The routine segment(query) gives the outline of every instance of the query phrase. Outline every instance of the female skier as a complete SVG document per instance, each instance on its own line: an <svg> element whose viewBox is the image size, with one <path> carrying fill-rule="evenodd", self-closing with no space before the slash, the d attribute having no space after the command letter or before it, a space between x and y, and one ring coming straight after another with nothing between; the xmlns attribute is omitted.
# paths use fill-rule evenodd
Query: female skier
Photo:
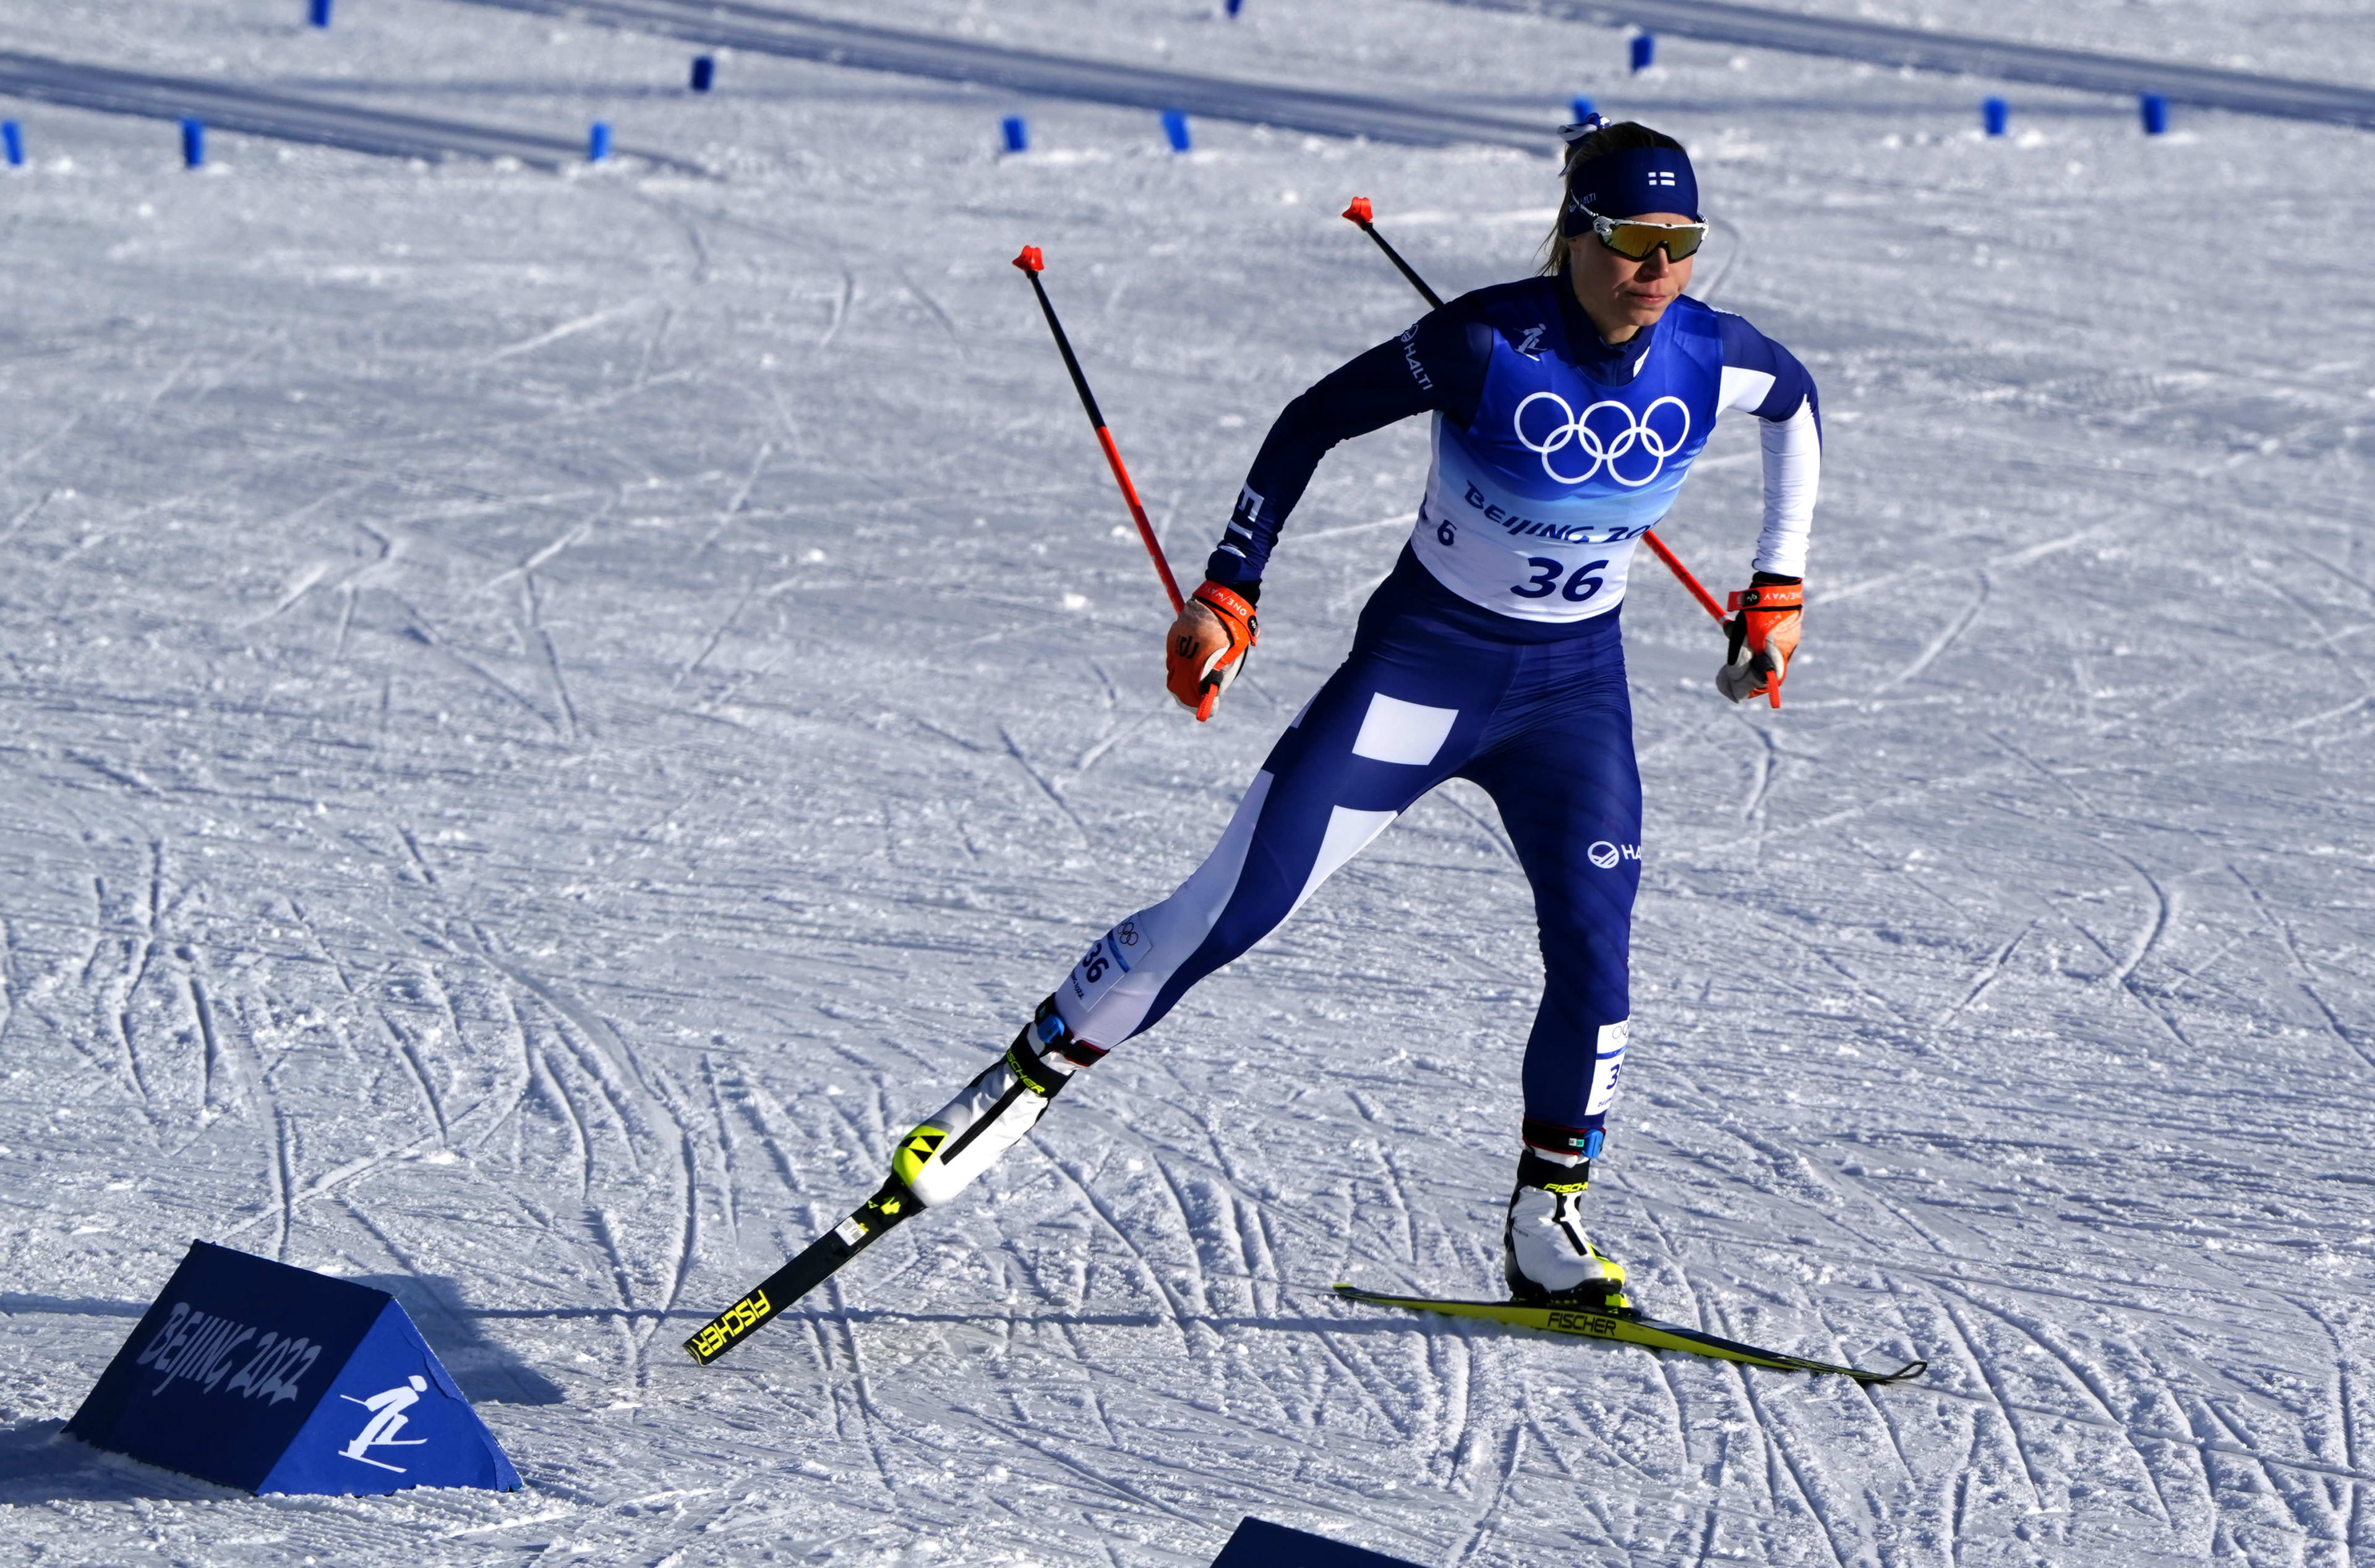
<svg viewBox="0 0 2375 1568"><path fill-rule="evenodd" d="M1168 690L1186 706L1233 679L1256 639L1255 606L1267 557L1321 457L1335 443L1423 411L1434 414L1433 464L1410 543L1362 613L1349 655L1273 747L1213 853L1171 896L1100 937L1001 1059L901 1143L892 1173L925 1206L947 1202L1024 1135L1075 1072L1158 1021L1195 983L1251 948L1422 795L1452 777L1472 780L1494 798L1535 895L1546 986L1524 1055L1521 1147L1505 1233L1507 1279L1517 1301L1625 1313L1624 1270L1586 1238L1579 1206L1616 1091L1629 1031L1628 949L1642 809L1618 617L1636 541L1666 513L1719 413L1743 409L1761 420L1765 506L1751 588L1737 595L1718 688L1734 701L1778 689L1798 640L1802 576L1820 461L1815 387L1798 360L1743 320L1684 297L1706 230L1691 163L1680 143L1636 124L1570 126L1563 203L1542 276L1464 295L1329 374L1289 405L1268 434L1201 584L1167 635Z"/></svg>

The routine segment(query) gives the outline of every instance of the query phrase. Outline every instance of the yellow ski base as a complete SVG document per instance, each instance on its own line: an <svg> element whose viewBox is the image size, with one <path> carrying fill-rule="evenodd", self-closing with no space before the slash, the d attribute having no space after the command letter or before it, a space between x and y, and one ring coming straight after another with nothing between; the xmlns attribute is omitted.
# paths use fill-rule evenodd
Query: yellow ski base
<svg viewBox="0 0 2375 1568"><path fill-rule="evenodd" d="M1332 1289L1344 1299L1414 1311L1483 1319L1515 1326L1689 1353L1776 1370L1843 1375L1866 1385L1886 1385L1919 1377L1926 1369L1926 1361L1913 1361L1893 1372L1884 1373L1806 1359L1736 1342L1682 1326L1645 1318L1518 1303L1398 1296L1371 1291L1340 1282Z"/></svg>

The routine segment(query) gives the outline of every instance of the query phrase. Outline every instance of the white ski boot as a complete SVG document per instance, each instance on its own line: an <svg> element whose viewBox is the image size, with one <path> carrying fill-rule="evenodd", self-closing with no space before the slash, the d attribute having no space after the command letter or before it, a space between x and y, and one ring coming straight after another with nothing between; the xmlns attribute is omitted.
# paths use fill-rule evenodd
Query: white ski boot
<svg viewBox="0 0 2375 1568"><path fill-rule="evenodd" d="M901 1139L892 1172L926 1208L940 1205L954 1197L1029 1132L1074 1072L1102 1057L1104 1051L1073 1039L1050 997L1043 1003L1002 1058L982 1072L941 1109Z"/></svg>
<svg viewBox="0 0 2375 1568"><path fill-rule="evenodd" d="M1529 1148L1522 1154L1505 1228L1506 1274L1513 1300L1523 1304L1562 1306L1616 1315L1631 1315L1632 1306L1624 1291L1625 1269L1593 1246L1580 1225L1580 1201L1589 1183L1589 1161L1570 1166L1544 1158Z"/></svg>

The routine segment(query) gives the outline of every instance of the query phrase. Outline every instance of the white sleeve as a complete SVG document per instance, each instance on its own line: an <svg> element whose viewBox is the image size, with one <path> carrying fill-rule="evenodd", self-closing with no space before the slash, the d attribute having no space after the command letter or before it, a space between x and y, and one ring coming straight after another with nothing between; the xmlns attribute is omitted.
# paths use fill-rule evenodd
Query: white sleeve
<svg viewBox="0 0 2375 1568"><path fill-rule="evenodd" d="M1811 399L1804 401L1785 419L1760 419L1763 477L1763 518L1753 566L1756 571L1794 577L1803 577L1821 467L1820 438Z"/></svg>

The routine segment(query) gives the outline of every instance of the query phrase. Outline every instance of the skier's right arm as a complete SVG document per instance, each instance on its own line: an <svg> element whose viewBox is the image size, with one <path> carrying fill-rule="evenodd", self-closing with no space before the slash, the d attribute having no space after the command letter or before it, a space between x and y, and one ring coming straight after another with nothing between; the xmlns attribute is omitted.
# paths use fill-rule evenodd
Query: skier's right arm
<svg viewBox="0 0 2375 1568"><path fill-rule="evenodd" d="M1456 301L1339 368L1289 404L1272 426L1249 473L1221 543L1208 560L1206 582L1173 625L1165 642L1169 690L1185 706L1197 707L1205 685L1224 685L1239 669L1254 638L1253 607L1270 548L1323 455L1337 443L1420 413L1440 410L1464 425L1473 418L1491 349L1490 330ZM1242 616L1213 612L1212 604L1241 607Z"/></svg>
<svg viewBox="0 0 2375 1568"><path fill-rule="evenodd" d="M1222 541L1207 561L1207 578L1253 600L1270 549L1324 454L1337 443L1420 413L1442 411L1464 426L1474 416L1491 351L1491 331L1461 299L1431 312L1398 336L1366 351L1326 376L1288 405L1270 429L1245 482Z"/></svg>

